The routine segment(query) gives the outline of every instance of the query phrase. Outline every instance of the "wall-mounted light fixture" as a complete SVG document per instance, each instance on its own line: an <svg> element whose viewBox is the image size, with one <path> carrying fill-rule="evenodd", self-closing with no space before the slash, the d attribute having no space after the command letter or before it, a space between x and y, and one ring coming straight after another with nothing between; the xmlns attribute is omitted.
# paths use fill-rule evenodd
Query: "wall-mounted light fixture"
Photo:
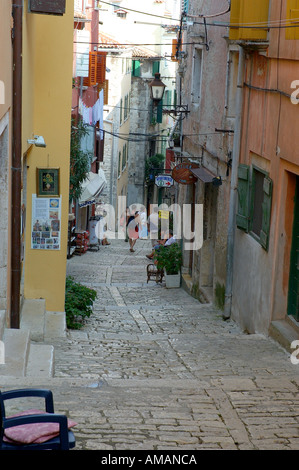
<svg viewBox="0 0 299 470"><path fill-rule="evenodd" d="M159 102L163 99L164 91L166 87L166 85L161 81L159 72L158 74L157 72L153 81L149 83L150 90L151 94L151 97L155 105L157 106ZM188 109L188 105L171 105L169 109L164 107L164 104L163 107L162 112L165 114L172 114L176 116L178 114L189 113Z"/></svg>
<svg viewBox="0 0 299 470"><path fill-rule="evenodd" d="M44 140L43 136L34 136L34 139L31 139L27 140L28 144L33 145L37 146L35 147L40 147L45 148L46 146L45 140Z"/></svg>
<svg viewBox="0 0 299 470"><path fill-rule="evenodd" d="M162 100L164 92L166 85L161 81L160 77L160 73L156 73L153 81L149 83L149 85L151 93L151 97L155 104L157 104Z"/></svg>

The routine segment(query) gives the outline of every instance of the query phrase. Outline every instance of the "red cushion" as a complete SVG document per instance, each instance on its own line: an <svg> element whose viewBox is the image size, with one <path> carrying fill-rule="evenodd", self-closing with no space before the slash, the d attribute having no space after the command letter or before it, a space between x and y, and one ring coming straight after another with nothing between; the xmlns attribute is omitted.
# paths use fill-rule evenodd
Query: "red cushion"
<svg viewBox="0 0 299 470"><path fill-rule="evenodd" d="M59 423L48 422L50 423L32 423L20 425L5 429L3 440L7 442L17 444L21 444L42 443L59 436ZM39 410L31 409L14 415L9 417L11 418L20 416L24 416L36 414L48 414L43 411ZM77 424L77 423L72 420L68 419L68 427L69 429Z"/></svg>

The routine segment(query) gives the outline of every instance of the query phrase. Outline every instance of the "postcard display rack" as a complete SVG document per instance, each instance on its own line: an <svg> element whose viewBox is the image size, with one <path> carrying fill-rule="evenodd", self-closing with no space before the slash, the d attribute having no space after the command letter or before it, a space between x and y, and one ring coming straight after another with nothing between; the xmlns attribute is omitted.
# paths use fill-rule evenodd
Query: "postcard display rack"
<svg viewBox="0 0 299 470"><path fill-rule="evenodd" d="M89 244L89 232L87 231L77 231L75 232L76 238L76 247L75 254L77 254L81 256L83 254L88 250Z"/></svg>

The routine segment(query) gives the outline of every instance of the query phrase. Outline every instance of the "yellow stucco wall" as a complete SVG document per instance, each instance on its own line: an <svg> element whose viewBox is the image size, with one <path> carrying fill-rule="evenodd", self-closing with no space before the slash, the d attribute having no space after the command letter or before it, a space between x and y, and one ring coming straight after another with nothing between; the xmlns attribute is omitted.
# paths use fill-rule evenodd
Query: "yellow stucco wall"
<svg viewBox="0 0 299 470"><path fill-rule="evenodd" d="M42 15L28 13L26 0L24 8L23 53L23 156L28 151L26 160L27 168L26 238L24 284L24 298L46 298L46 309L50 311L64 311L65 283L67 252L67 246L69 177L72 76L73 50L73 2L66 1L66 12L64 16ZM35 250L31 248L32 194L36 194L36 169L45 167L60 168L60 193L62 206L61 219L61 237L60 250ZM30 147L27 142L34 135L40 135L44 137L47 148Z"/></svg>

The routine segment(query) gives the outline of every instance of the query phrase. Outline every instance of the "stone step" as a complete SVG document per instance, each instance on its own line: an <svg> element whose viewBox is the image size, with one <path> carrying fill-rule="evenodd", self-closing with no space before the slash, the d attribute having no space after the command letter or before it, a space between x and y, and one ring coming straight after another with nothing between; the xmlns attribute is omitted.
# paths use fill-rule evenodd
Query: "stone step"
<svg viewBox="0 0 299 470"><path fill-rule="evenodd" d="M64 312L49 312L45 312L44 335L44 339L47 341L57 338L66 337L66 318Z"/></svg>
<svg viewBox="0 0 299 470"><path fill-rule="evenodd" d="M3 336L4 348L4 358L5 364L0 364L0 376L24 377L26 373L26 366L28 357L30 342L30 336L28 331L23 331L16 329L6 329Z"/></svg>
<svg viewBox="0 0 299 470"><path fill-rule="evenodd" d="M4 334L5 328L5 320L6 314L5 310L0 310L0 340L2 340Z"/></svg>
<svg viewBox="0 0 299 470"><path fill-rule="evenodd" d="M54 373L54 346L40 343L34 343L30 341L30 333L28 330L10 329L6 329L3 337L4 347L4 364L0 364L0 376L21 377L51 377Z"/></svg>
<svg viewBox="0 0 299 470"><path fill-rule="evenodd" d="M30 332L30 336L31 340L36 341L44 341L45 317L45 299L25 299L23 303L21 314L21 318L20 327L23 330L27 330Z"/></svg>
<svg viewBox="0 0 299 470"><path fill-rule="evenodd" d="M62 337L66 336L66 327L65 312L50 312L46 311L45 299L26 299L24 302L21 314L21 324L19 328L30 331L30 337L32 341L39 342L53 338Z"/></svg>
<svg viewBox="0 0 299 470"><path fill-rule="evenodd" d="M27 364L26 371L26 377L43 377L41 378L52 377L54 374L54 347L50 345L42 344L36 344L31 342L30 347Z"/></svg>
<svg viewBox="0 0 299 470"><path fill-rule="evenodd" d="M269 331L269 335L289 352L293 352L291 345L292 341L299 339L299 335L295 328L289 323L285 320L279 320L275 321L272 321L270 327Z"/></svg>

